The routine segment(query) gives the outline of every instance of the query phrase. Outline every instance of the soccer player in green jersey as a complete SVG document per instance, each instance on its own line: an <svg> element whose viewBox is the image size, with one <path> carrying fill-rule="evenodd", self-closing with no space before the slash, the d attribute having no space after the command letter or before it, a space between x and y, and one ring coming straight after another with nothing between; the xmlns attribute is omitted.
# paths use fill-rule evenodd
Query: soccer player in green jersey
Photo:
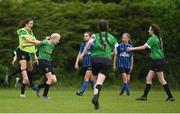
<svg viewBox="0 0 180 114"><path fill-rule="evenodd" d="M99 97L102 86L105 79L108 74L108 70L112 67L112 58L111 58L113 50L116 44L117 46L118 44L116 38L108 32L109 25L107 21L103 19L98 22L97 27L99 31L100 32L93 34L94 38L92 39L87 43L85 48L81 55L81 58L85 55L89 47L93 44L94 47L93 48L91 56L92 58L92 71L93 75L97 78L95 82L94 95L92 99L92 102L94 106L95 111L96 110L100 108L99 103Z"/></svg>
<svg viewBox="0 0 180 114"><path fill-rule="evenodd" d="M25 89L26 85L29 85L29 80L28 76L31 77L32 77L32 68L33 70L31 59L30 61L30 56L28 55L35 53L35 46L31 46L23 48L22 45L25 45L29 43L36 44L37 40L36 40L34 35L32 31L33 23L33 19L29 18L24 20L20 23L20 24L17 31L18 36L19 40L19 48L17 50L17 57L19 61L21 72L21 73L23 77L22 85L21 88L21 92L20 97L25 97Z"/></svg>
<svg viewBox="0 0 180 114"><path fill-rule="evenodd" d="M143 96L140 97L135 100L145 100L146 102L148 93L149 92L152 84L152 80L155 75L157 75L158 78L160 83L162 84L165 91L168 97L166 100L169 101L173 101L175 100L172 95L168 85L165 79L164 80L163 67L164 63L164 59L163 44L162 40L160 36L160 29L158 25L156 24L151 24L149 28L149 35L151 36L144 45L138 47L128 48L128 51L138 50L142 50L148 48L151 50L150 56L152 60L152 65L148 74L146 78L146 85L145 87Z"/></svg>
<svg viewBox="0 0 180 114"><path fill-rule="evenodd" d="M45 99L48 99L48 94L49 88L52 84L57 82L56 75L53 74L52 62L52 58L51 56L54 49L54 46L58 43L59 43L60 38L61 36L57 33L53 33L50 37L50 38L44 40L36 43L35 45L38 46L39 46L38 49L38 59L37 63L40 70L44 75L45 73L45 75L47 79L46 83L44 87L44 92L42 97ZM40 90L39 86L36 86L37 95L39 96L39 92ZM27 47L31 45L30 43L30 45L26 45ZM31 44L33 45L35 44Z"/></svg>

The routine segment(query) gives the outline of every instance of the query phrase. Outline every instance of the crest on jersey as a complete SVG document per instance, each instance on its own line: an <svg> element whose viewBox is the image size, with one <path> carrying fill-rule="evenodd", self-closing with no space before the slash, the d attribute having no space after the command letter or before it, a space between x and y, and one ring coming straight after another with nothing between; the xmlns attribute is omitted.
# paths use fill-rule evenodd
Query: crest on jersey
<svg viewBox="0 0 180 114"><path fill-rule="evenodd" d="M22 59L25 59L25 57L26 56L22 55Z"/></svg>
<svg viewBox="0 0 180 114"><path fill-rule="evenodd" d="M49 70L49 68L47 67L45 69L47 73Z"/></svg>

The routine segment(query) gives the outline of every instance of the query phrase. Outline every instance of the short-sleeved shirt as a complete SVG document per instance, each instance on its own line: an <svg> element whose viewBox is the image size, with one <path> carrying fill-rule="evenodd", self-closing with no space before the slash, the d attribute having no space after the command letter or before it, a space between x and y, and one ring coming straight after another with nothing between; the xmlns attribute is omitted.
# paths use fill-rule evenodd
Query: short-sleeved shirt
<svg viewBox="0 0 180 114"><path fill-rule="evenodd" d="M91 45L88 50L87 52L83 57L83 67L90 67L91 65L91 54L93 49L93 45ZM81 44L79 51L79 53L82 53L86 45L86 43L85 42Z"/></svg>
<svg viewBox="0 0 180 114"><path fill-rule="evenodd" d="M24 28L20 28L22 29L17 30L17 32L19 39L19 48L23 51L30 53L34 53L35 51L35 46L31 46L22 48L22 47L20 46L25 45L29 43L23 38L26 37L31 40L34 39L35 39L35 37L32 31L33 30L27 30Z"/></svg>
<svg viewBox="0 0 180 114"><path fill-rule="evenodd" d="M145 44L150 50L151 48L151 52L150 55L151 59L154 59L152 60L156 59L160 59L164 58L164 53L162 49L160 48L160 44L158 36L154 35L152 36L151 36Z"/></svg>
<svg viewBox="0 0 180 114"><path fill-rule="evenodd" d="M92 53L92 57L94 56L107 58L110 59L111 59L111 55L114 47L117 43L117 41L115 37L109 33L108 33L107 37L108 43L105 38L106 36L106 32L101 32L102 36L102 40L105 45L104 47L101 43L100 37L100 33L96 33L92 36L94 36L94 40L90 41L94 43L93 45L94 45Z"/></svg>
<svg viewBox="0 0 180 114"><path fill-rule="evenodd" d="M130 44L126 44L122 43L116 46L117 53L117 57L116 64L117 68L121 68L130 70L132 62L131 57L132 59L133 53L132 51L128 52L127 49L127 48L132 47L134 47Z"/></svg>
<svg viewBox="0 0 180 114"><path fill-rule="evenodd" d="M48 40L44 39L46 40L44 40L40 42L40 46L38 48L38 55L40 59L47 59L48 61L52 61L52 59L51 55L53 51L54 47L54 44L50 44ZM44 52L46 51L50 52L48 53Z"/></svg>

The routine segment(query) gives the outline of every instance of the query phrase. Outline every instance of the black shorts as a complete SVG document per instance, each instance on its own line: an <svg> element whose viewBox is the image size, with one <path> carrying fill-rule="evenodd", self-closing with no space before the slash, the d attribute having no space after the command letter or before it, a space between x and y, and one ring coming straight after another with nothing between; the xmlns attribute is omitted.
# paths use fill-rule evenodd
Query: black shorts
<svg viewBox="0 0 180 114"><path fill-rule="evenodd" d="M108 74L108 72L111 65L111 60L107 58L99 57L92 57L92 72L94 76L97 76L99 72L100 73L101 73L105 75L106 77Z"/></svg>
<svg viewBox="0 0 180 114"><path fill-rule="evenodd" d="M49 72L53 73L52 62L45 59L39 59L39 62L38 67L40 71L44 74L49 73Z"/></svg>
<svg viewBox="0 0 180 114"><path fill-rule="evenodd" d="M84 76L86 73L86 71L90 70L91 71L92 71L92 67L90 66L88 67L83 67L81 68L79 73L81 73L79 74Z"/></svg>
<svg viewBox="0 0 180 114"><path fill-rule="evenodd" d="M125 68L118 68L118 72L122 74L123 73L130 74L130 70Z"/></svg>
<svg viewBox="0 0 180 114"><path fill-rule="evenodd" d="M162 72L163 70L164 63L164 59L155 59L157 60L152 60L152 65L150 70L151 70L155 72Z"/></svg>
<svg viewBox="0 0 180 114"><path fill-rule="evenodd" d="M18 48L16 52L17 52L17 58L19 61L22 60L30 61L30 57L28 52L25 52Z"/></svg>

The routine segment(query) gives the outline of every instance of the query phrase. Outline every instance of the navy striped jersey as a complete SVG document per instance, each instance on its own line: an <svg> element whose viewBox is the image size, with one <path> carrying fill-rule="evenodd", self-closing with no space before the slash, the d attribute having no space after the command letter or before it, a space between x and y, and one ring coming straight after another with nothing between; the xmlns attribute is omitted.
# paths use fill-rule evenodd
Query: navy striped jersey
<svg viewBox="0 0 180 114"><path fill-rule="evenodd" d="M83 57L83 67L90 67L91 65L91 54L93 49L93 45L92 44L88 50L88 51ZM87 43L83 42L80 47L79 52L82 53L86 45L86 44Z"/></svg>
<svg viewBox="0 0 180 114"><path fill-rule="evenodd" d="M127 48L130 47L134 47L130 44L124 45L126 44L121 43L120 45L119 43L117 47L116 45L117 53L117 57L116 64L117 68L121 68L130 70L132 62L131 64L131 58L133 54L132 52L127 52Z"/></svg>

